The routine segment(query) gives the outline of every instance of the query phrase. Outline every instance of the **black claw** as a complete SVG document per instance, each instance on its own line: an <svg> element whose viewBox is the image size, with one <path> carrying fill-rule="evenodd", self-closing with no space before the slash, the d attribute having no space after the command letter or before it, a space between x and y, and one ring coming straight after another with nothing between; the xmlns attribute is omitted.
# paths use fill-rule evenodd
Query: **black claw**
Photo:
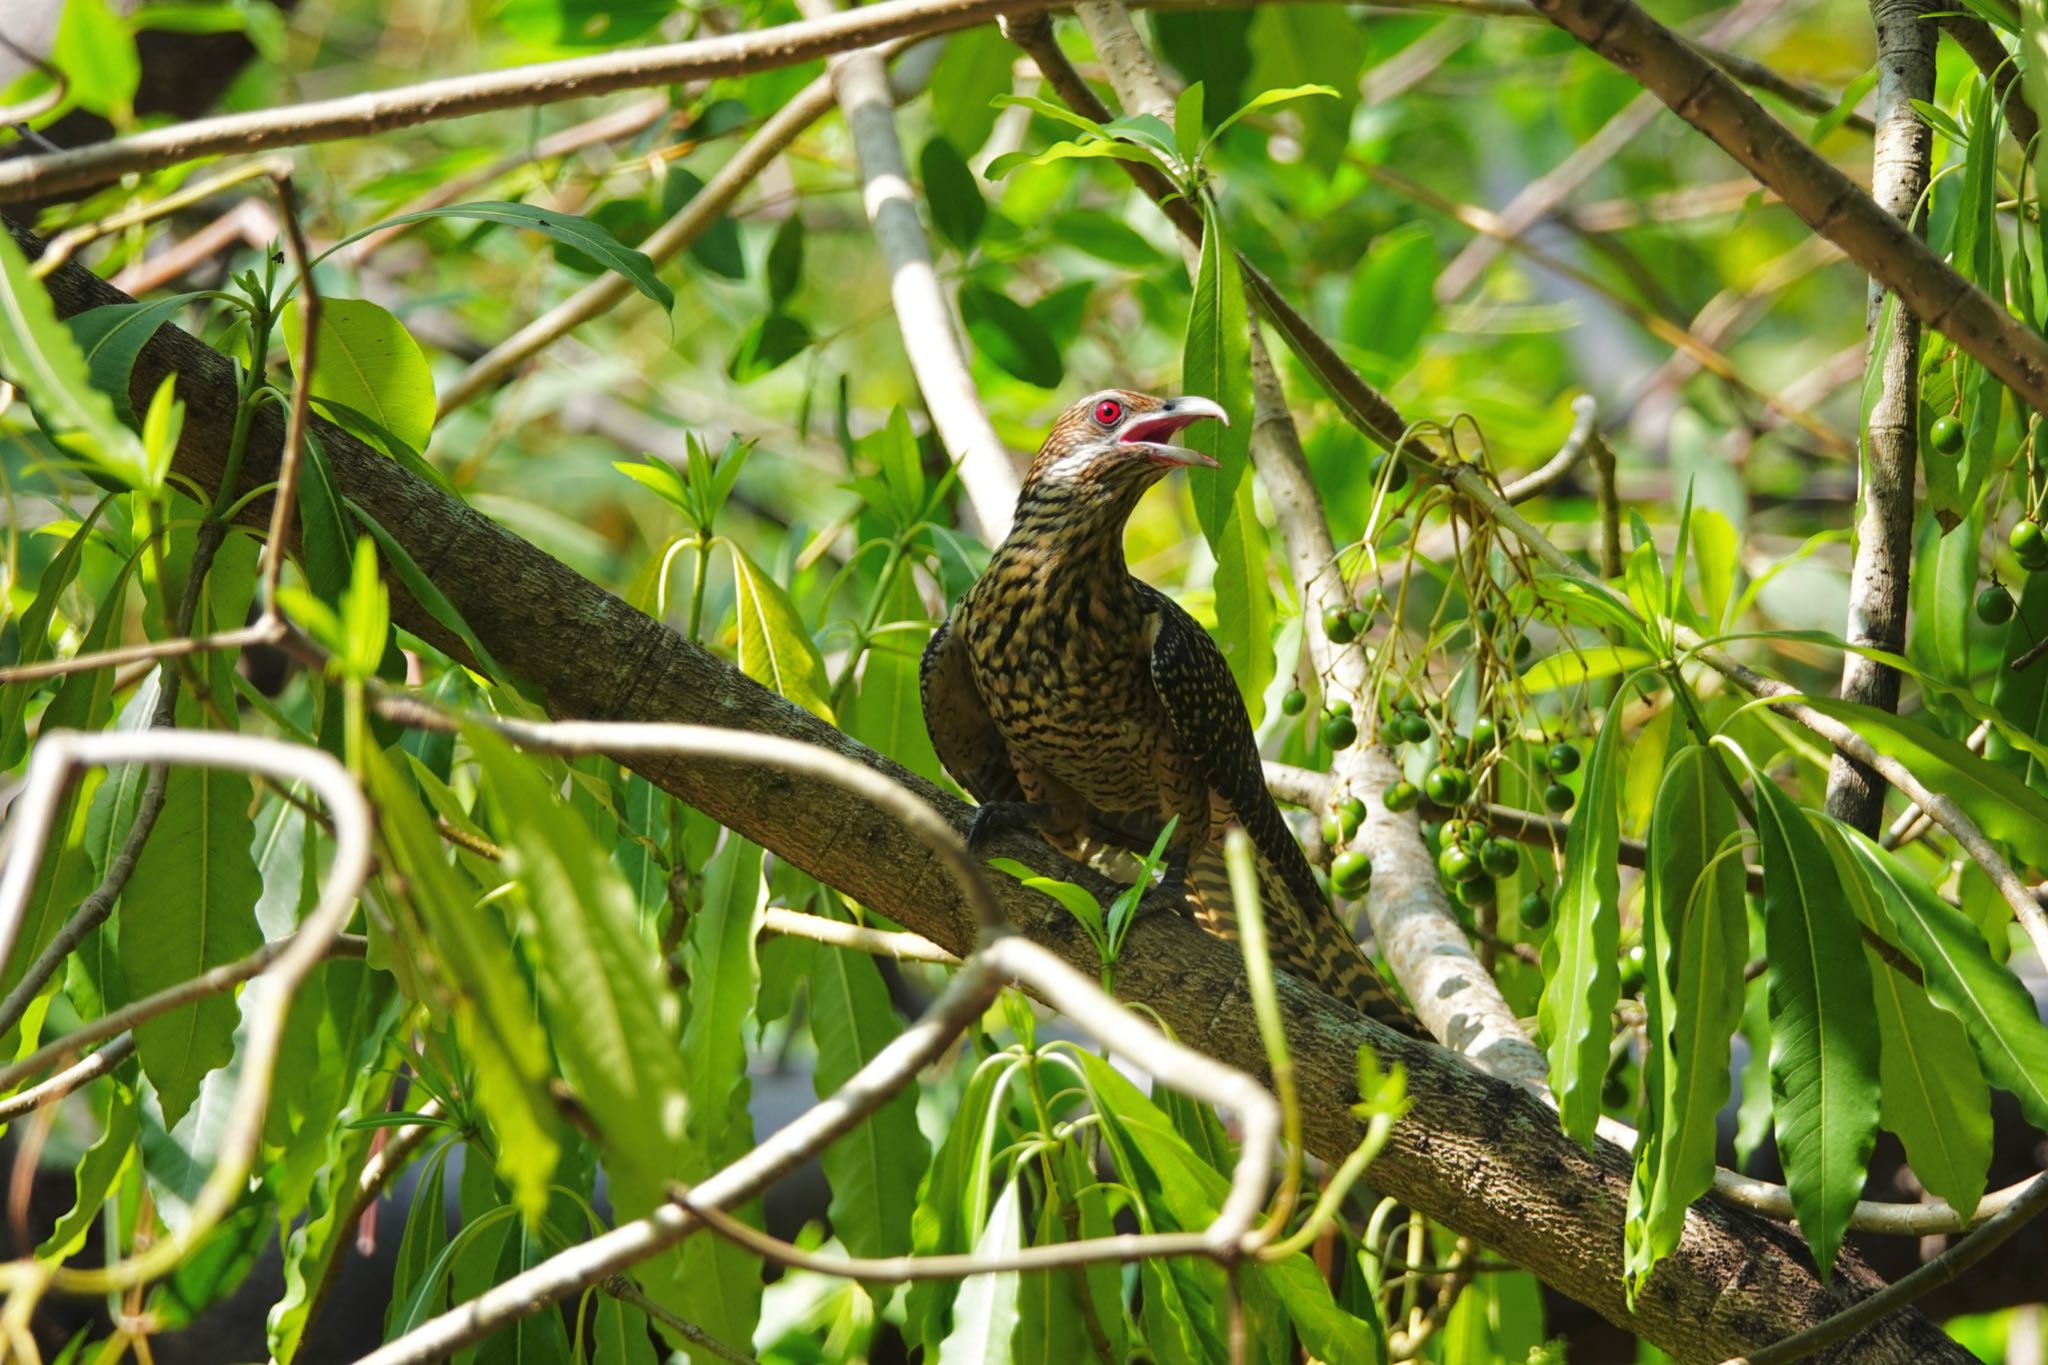
<svg viewBox="0 0 2048 1365"><path fill-rule="evenodd" d="M982 804L976 808L967 838L969 850L979 853L989 840L1001 833L1020 830L1041 832L1051 813L1049 807L1041 803L1021 801L1000 801Z"/></svg>

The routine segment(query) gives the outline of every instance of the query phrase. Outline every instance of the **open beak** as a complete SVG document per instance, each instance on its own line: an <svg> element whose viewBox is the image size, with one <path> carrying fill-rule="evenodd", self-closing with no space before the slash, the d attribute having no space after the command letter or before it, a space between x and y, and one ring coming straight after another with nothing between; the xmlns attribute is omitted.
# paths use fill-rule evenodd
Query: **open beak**
<svg viewBox="0 0 2048 1365"><path fill-rule="evenodd" d="M1162 465L1218 467L1218 462L1208 454L1179 445L1172 440L1181 430L1198 421L1212 418L1229 426L1229 417L1221 405L1207 398L1193 395L1168 400L1157 410L1128 423L1118 437L1119 444L1143 447L1144 457Z"/></svg>

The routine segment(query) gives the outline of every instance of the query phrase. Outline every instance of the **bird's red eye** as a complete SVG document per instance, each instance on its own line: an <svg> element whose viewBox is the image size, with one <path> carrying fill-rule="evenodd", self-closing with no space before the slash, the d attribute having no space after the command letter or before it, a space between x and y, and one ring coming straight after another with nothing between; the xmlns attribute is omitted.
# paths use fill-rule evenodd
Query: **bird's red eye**
<svg viewBox="0 0 2048 1365"><path fill-rule="evenodd" d="M1123 407L1117 400L1105 399L1098 403L1094 412L1095 418L1100 425L1107 426L1115 424L1122 416Z"/></svg>

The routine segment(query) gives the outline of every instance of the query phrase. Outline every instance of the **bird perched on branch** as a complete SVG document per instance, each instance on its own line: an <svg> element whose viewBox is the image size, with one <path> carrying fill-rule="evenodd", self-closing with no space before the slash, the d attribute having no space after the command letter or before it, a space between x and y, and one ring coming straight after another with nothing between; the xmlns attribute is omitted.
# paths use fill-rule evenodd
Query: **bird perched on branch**
<svg viewBox="0 0 2048 1365"><path fill-rule="evenodd" d="M927 726L940 762L980 804L971 843L1004 826L1034 828L1067 854L1083 859L1113 849L1147 853L1170 818L1179 818L1166 861L1166 886L1205 929L1234 939L1236 926L1221 839L1232 825L1243 826L1255 847L1267 933L1276 964L1406 1033L1420 1032L1335 914L1264 783L1261 759L1246 708L1221 650L1205 630L1171 599L1128 573L1123 550L1124 525L1143 493L1172 469L1217 462L1174 441L1180 430L1201 419L1229 420L1219 404L1194 395L1170 400L1110 389L1075 404L1055 424L1026 474L1012 529L984 572L932 638L922 659L921 692Z"/></svg>

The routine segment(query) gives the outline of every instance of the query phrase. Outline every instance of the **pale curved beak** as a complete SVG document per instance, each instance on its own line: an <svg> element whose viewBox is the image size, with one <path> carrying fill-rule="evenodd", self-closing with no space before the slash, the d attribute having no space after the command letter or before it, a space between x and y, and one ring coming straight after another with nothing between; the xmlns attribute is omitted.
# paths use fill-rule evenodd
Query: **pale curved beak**
<svg viewBox="0 0 2048 1365"><path fill-rule="evenodd" d="M1165 465L1218 467L1218 462L1206 453L1177 444L1171 439L1185 428L1198 421L1212 419L1229 426L1229 416L1221 405L1206 397L1188 395L1166 401L1158 410L1128 423L1118 437L1119 444L1144 446L1146 458Z"/></svg>

